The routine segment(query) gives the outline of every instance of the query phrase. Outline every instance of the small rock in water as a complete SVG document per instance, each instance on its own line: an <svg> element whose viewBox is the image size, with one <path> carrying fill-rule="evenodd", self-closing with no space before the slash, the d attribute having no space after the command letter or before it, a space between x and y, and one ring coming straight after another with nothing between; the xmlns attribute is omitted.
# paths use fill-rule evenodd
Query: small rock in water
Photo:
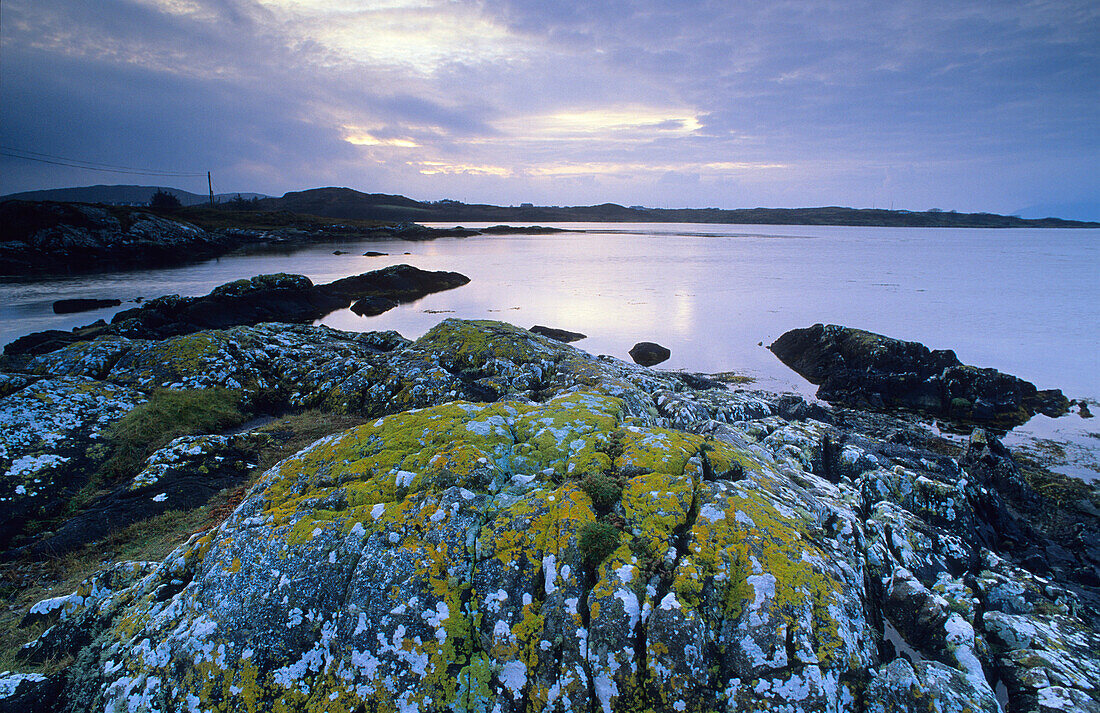
<svg viewBox="0 0 1100 713"><path fill-rule="evenodd" d="M368 251L364 253L363 252L363 256L372 257L383 256L387 256L389 253L374 251Z"/></svg>
<svg viewBox="0 0 1100 713"><path fill-rule="evenodd" d="M389 298L374 296L368 296L357 301L351 305L351 310L355 313L361 316L374 316L385 312L397 306L398 302Z"/></svg>
<svg viewBox="0 0 1100 713"><path fill-rule="evenodd" d="M634 362L643 366L651 366L665 361L670 358L671 354L670 350L660 345L650 342L639 342L628 352Z"/></svg>
<svg viewBox="0 0 1100 713"><path fill-rule="evenodd" d="M336 250L331 253L334 255L339 255L348 254L343 251L339 250Z"/></svg>
<svg viewBox="0 0 1100 713"><path fill-rule="evenodd" d="M53 311L57 314L62 314L79 312L121 305L121 301L117 299L76 298L59 300L53 303Z"/></svg>
<svg viewBox="0 0 1100 713"><path fill-rule="evenodd" d="M539 325L534 325L528 331L566 343L570 343L576 341L586 338L587 335L566 330L548 327Z"/></svg>

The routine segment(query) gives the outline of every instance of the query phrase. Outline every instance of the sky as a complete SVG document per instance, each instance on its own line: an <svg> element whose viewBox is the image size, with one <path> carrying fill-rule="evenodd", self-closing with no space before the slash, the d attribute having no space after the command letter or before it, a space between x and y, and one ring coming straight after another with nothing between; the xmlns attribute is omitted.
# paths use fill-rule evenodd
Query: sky
<svg viewBox="0 0 1100 713"><path fill-rule="evenodd" d="M91 171L0 156L0 193L101 183L166 185L203 193L210 170L216 192L282 193L329 185L409 196L416 199L516 204L575 205L608 202L659 207L790 207L827 205L1013 213L1058 208L1065 217L1100 218L1100 4L1092 0L979 1L975 0L601 0L376 0L5 0L0 7L0 147L120 167L204 175L166 178Z"/></svg>

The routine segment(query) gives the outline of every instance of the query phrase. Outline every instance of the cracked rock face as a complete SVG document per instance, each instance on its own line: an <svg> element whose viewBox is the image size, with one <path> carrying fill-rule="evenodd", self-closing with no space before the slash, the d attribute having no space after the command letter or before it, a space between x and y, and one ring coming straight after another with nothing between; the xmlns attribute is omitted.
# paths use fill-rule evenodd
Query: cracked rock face
<svg viewBox="0 0 1100 713"><path fill-rule="evenodd" d="M246 393L277 388L293 403L320 404L379 417L365 425L326 437L267 471L225 523L191 539L162 563L144 563L90 580L79 592L41 603L36 614L56 624L24 651L29 660L69 654L75 663L50 682L62 688L55 710L574 711L998 711L1097 710L1100 682L1095 593L1078 582L1037 576L997 549L1009 538L1043 539L996 496L1002 480L1020 489L1005 451L987 434L976 435L964 458L930 450L919 430L877 415L884 427L864 428L860 419L764 394L692 387L701 381L592 357L562 344L501 323L447 320L412 344L392 334L349 335L315 327L262 325L152 342L133 339L105 376L137 387L233 378ZM58 357L40 378L84 360ZM171 447L152 466L171 468ZM97 356L86 373L104 369Z"/></svg>
<svg viewBox="0 0 1100 713"><path fill-rule="evenodd" d="M29 520L49 517L63 507L67 497L79 489L106 454L96 447L101 440L105 429L145 399L142 393L124 386L97 381L82 375L30 381L16 392L0 399L0 547L6 545Z"/></svg>
<svg viewBox="0 0 1100 713"><path fill-rule="evenodd" d="M215 532L194 541L125 595L130 600L98 642L96 703L109 709L134 703L170 709L219 697L242 704L253 697L294 709L326 706L442 710L450 707L573 710L593 704L611 711L639 706L765 709L776 700L798 701L808 709L837 706L854 696L875 656L875 634L861 596L863 575L855 513L834 493L823 491L814 502L793 488L779 469L717 440L703 450L704 437L635 423L617 398L576 393L540 405L455 403L392 416L319 442L268 472L236 513ZM590 497L570 478L614 467L629 473L616 514L624 521L617 549L596 566L586 565L577 534L597 519ZM821 497L832 499L839 519L836 538L815 538ZM737 482L705 482L704 471L728 472L736 461L747 476ZM173 580L183 585L168 598L163 593ZM613 461L607 450L614 432L618 448Z"/></svg>

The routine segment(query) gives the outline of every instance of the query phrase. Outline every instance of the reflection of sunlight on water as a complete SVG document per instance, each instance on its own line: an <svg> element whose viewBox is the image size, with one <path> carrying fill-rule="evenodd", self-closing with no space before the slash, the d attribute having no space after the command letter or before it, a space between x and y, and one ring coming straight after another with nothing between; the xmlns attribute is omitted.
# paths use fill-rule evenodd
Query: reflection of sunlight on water
<svg viewBox="0 0 1100 713"><path fill-rule="evenodd" d="M681 292L677 292L674 297L674 303L675 307L672 317L672 325L678 332L685 336L690 335L694 330L694 314L695 300L693 295Z"/></svg>

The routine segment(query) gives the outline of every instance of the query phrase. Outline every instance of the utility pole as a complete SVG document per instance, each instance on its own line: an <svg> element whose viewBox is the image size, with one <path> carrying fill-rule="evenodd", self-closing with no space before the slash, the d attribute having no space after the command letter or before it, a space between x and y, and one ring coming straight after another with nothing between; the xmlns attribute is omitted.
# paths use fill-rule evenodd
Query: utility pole
<svg viewBox="0 0 1100 713"><path fill-rule="evenodd" d="M210 206L213 207L214 205L214 197L212 187L212 183L211 172L207 171L208 182L209 196Z"/></svg>

